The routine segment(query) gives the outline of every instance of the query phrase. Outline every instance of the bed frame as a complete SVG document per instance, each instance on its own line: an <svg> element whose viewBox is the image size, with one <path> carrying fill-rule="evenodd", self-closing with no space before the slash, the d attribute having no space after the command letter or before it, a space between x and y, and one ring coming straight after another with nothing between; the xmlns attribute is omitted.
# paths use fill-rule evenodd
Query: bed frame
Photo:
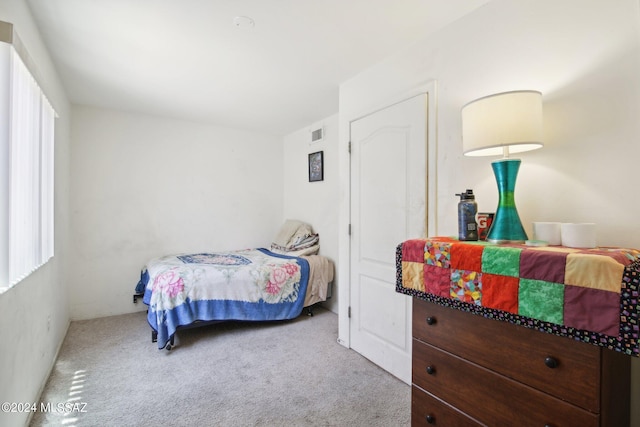
<svg viewBox="0 0 640 427"><path fill-rule="evenodd" d="M231 321L229 320L215 320L211 321L197 321L191 324L178 327L176 331L193 328L206 326L219 323ZM303 313L310 317L314 316L313 309L323 302L318 302L303 308ZM175 341L175 334L170 337L169 343L164 347L168 352L173 348ZM332 299L333 289L333 281L328 283L327 292L327 300ZM157 332L151 327L151 343L157 343ZM139 298L143 298L144 294L142 293L133 293L133 303L137 304Z"/></svg>

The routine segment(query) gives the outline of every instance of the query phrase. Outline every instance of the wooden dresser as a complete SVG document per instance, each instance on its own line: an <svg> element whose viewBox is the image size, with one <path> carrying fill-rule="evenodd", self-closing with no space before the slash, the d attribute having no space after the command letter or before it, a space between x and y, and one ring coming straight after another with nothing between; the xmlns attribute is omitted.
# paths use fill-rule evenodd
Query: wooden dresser
<svg viewBox="0 0 640 427"><path fill-rule="evenodd" d="M459 426L531 426L546 427L577 426L581 427L598 426L624 427L629 425L630 403L630 356L565 337L561 337L436 304L413 297L412 425Z"/></svg>

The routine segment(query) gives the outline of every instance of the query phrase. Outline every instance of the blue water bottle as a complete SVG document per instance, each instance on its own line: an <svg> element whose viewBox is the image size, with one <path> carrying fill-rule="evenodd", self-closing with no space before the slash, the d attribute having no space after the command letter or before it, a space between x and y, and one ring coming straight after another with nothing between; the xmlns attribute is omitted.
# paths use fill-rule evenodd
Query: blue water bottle
<svg viewBox="0 0 640 427"><path fill-rule="evenodd" d="M478 228L476 220L477 209L477 205L475 201L475 197L472 189L467 189L465 193L455 194L461 198L458 204L458 237L460 241L478 241Z"/></svg>

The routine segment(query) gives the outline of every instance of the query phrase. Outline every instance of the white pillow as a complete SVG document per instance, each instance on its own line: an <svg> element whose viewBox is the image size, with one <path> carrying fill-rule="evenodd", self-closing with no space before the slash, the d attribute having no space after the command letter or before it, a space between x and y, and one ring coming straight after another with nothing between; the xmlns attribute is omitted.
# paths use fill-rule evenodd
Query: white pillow
<svg viewBox="0 0 640 427"><path fill-rule="evenodd" d="M273 248L274 245L280 249L295 249L296 246L306 246L313 245L313 240L319 237L315 234L314 234L311 226L301 221L288 219L281 228L274 240L272 246Z"/></svg>

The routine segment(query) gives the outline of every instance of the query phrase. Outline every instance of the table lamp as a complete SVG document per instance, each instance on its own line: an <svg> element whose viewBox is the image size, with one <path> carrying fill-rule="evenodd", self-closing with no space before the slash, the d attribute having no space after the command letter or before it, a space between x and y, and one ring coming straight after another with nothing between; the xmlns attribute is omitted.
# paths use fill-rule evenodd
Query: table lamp
<svg viewBox="0 0 640 427"><path fill-rule="evenodd" d="M487 240L494 243L525 242L528 238L517 212L514 194L516 180L521 161L517 159L509 158L510 153L517 153L542 148L542 94L537 91L526 90L506 92L487 96L468 103L462 109L462 125L463 153L468 156L490 156L503 155L501 159L491 162L499 192L499 201L493 222L487 236Z"/></svg>

